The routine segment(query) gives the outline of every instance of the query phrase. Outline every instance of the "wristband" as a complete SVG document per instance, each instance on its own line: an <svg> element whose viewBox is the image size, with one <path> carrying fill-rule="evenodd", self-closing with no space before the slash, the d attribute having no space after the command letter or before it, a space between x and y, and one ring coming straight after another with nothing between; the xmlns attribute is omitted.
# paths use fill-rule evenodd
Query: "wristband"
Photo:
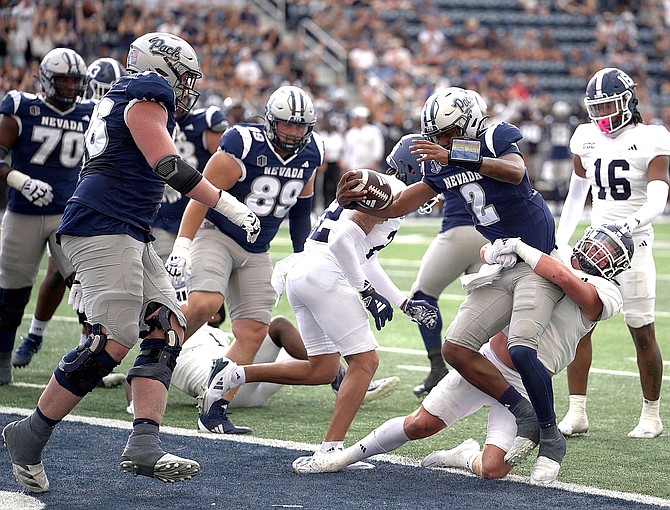
<svg viewBox="0 0 670 510"><path fill-rule="evenodd" d="M449 165L457 166L469 170L477 172L481 168L483 160L481 154L481 141L477 139L463 138L454 138L451 143L451 147L449 151Z"/></svg>
<svg viewBox="0 0 670 510"><path fill-rule="evenodd" d="M13 188L18 190L22 190L25 185L30 179L28 175L22 173L17 170L11 170L6 177L6 181L7 185Z"/></svg>
<svg viewBox="0 0 670 510"><path fill-rule="evenodd" d="M516 247L516 254L520 257L534 270L538 263L542 255L541 251L537 249L532 247L521 241L519 241Z"/></svg>

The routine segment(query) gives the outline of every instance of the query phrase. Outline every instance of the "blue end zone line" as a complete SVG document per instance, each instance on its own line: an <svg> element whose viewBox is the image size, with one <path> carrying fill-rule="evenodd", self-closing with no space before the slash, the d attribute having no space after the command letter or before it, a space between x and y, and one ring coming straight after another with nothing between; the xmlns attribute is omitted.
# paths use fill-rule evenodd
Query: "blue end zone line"
<svg viewBox="0 0 670 510"><path fill-rule="evenodd" d="M223 435L199 432L194 430L175 427L161 426L161 433L187 437L197 437L205 440L233 442L280 448L299 451L315 451L319 445L281 440L275 440L252 437L231 435ZM573 493L595 495L656 506L670 508L670 500L641 494L627 493L561 482L554 482L546 487L552 489L558 489ZM63 421L88 424L94 426L105 427L126 430L132 430L132 423L127 421L68 415ZM420 467L419 461L398 455L383 454L372 457L371 460L412 467ZM33 410L10 407L0 406L0 414L11 414L25 416L29 415ZM475 475L459 469L443 468L424 468L428 469L436 469L440 471L473 478ZM502 480L521 483L530 484L530 477L510 474ZM4 465L3 469L8 469L9 465ZM9 491L13 493L21 491Z"/></svg>

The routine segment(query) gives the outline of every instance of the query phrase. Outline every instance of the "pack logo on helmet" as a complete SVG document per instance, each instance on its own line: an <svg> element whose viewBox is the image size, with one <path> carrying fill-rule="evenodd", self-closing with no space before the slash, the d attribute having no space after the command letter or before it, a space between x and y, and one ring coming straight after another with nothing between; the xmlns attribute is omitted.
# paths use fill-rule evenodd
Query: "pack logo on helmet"
<svg viewBox="0 0 670 510"><path fill-rule="evenodd" d="M163 38L159 37L154 37L149 40L150 44L149 49L152 55L161 55L168 58L173 60L177 60L180 58L182 49L181 46L171 46L167 44Z"/></svg>

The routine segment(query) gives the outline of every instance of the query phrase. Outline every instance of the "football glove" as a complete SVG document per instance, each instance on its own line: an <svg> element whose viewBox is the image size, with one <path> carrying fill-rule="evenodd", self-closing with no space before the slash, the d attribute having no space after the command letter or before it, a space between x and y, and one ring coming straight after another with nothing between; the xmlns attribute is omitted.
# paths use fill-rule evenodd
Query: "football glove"
<svg viewBox="0 0 670 510"><path fill-rule="evenodd" d="M190 268L191 264L190 251L191 239L184 237L177 237L173 245L173 249L166 262L165 267L169 275L173 277L179 277L185 275Z"/></svg>
<svg viewBox="0 0 670 510"><path fill-rule="evenodd" d="M499 264L503 266L503 268L509 268L513 266L517 263L517 251L516 253L517 244L521 240L518 238L508 238L504 239L496 239L492 244L488 246L484 252L484 259L489 264Z"/></svg>
<svg viewBox="0 0 670 510"><path fill-rule="evenodd" d="M261 226L259 218L254 213L250 211L244 219L242 223L241 228L246 231L247 237L247 243L254 243L257 239L259 235L261 230Z"/></svg>
<svg viewBox="0 0 670 510"><path fill-rule="evenodd" d="M77 279L73 280L68 299L68 305L72 306L73 310L77 313L83 314L84 312L83 291L81 283Z"/></svg>
<svg viewBox="0 0 670 510"><path fill-rule="evenodd" d="M391 321L393 316L393 310L388 300L373 288L369 281L364 281L364 288L359 292L361 296L364 305L374 319L376 328L379 332L383 328L387 321Z"/></svg>
<svg viewBox="0 0 670 510"><path fill-rule="evenodd" d="M438 322L438 309L427 301L425 300L415 300L407 299L401 308L404 313L409 316L412 321L431 329L435 329Z"/></svg>
<svg viewBox="0 0 670 510"><path fill-rule="evenodd" d="M182 194L167 184L166 184L164 188L163 196L161 201L162 203L173 204L180 200L182 198Z"/></svg>
<svg viewBox="0 0 670 510"><path fill-rule="evenodd" d="M20 190L23 196L34 205L41 207L48 205L52 201L53 197L52 186L47 183L37 179L29 179Z"/></svg>

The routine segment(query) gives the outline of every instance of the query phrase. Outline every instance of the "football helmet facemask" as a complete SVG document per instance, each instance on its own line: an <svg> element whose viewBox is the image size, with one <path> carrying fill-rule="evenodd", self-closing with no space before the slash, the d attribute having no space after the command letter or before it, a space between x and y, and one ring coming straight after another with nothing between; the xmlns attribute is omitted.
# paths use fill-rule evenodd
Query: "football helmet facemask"
<svg viewBox="0 0 670 510"><path fill-rule="evenodd" d="M437 144L441 134L453 130L457 130L455 136L464 136L473 119L473 108L475 104L475 98L464 89L456 87L449 87L437 91L426 100L421 115L421 132L424 138Z"/></svg>
<svg viewBox="0 0 670 510"><path fill-rule="evenodd" d="M584 102L589 117L605 135L614 134L633 120L637 109L638 101L635 90L636 85L629 75L617 68L604 68L597 72L588 82Z"/></svg>
<svg viewBox="0 0 670 510"><path fill-rule="evenodd" d="M136 39L130 46L127 61L127 71L133 73L140 73L146 71L153 71L165 78L175 91L176 97L176 109L179 115L186 115L196 103L200 94L194 90L196 80L202 77L198 57L191 45L181 38L168 33L155 32L146 34Z"/></svg>
<svg viewBox="0 0 670 510"><path fill-rule="evenodd" d="M79 97L83 95L86 85L86 66L82 57L73 50L66 48L55 48L47 53L43 58L39 66L39 80L46 98L57 106L67 108L73 105Z"/></svg>
<svg viewBox="0 0 670 510"><path fill-rule="evenodd" d="M282 86L272 93L265 108L265 130L267 138L278 148L291 154L295 154L310 141L311 135L317 119L312 100L303 89L295 86ZM299 134L293 132L289 133L283 131L280 123L291 124L294 129L297 124L302 128Z"/></svg>
<svg viewBox="0 0 670 510"><path fill-rule="evenodd" d="M85 94L85 98L97 100L101 99L112 87L121 76L128 75L125 69L117 60L110 58L99 58L94 61L88 66L87 73L88 83Z"/></svg>
<svg viewBox="0 0 670 510"><path fill-rule="evenodd" d="M478 138L487 128L487 121L488 117L487 110L487 103L479 93L473 90L466 90L466 93L474 99L474 103L472 109L472 115L470 121L465 129L465 135L472 138Z"/></svg>
<svg viewBox="0 0 670 510"><path fill-rule="evenodd" d="M632 257L634 253L634 242L631 234L615 225L603 225L601 226L587 228L584 235L575 245L573 253L577 260L582 271L592 275L599 276L609 280L613 278L630 267Z"/></svg>

